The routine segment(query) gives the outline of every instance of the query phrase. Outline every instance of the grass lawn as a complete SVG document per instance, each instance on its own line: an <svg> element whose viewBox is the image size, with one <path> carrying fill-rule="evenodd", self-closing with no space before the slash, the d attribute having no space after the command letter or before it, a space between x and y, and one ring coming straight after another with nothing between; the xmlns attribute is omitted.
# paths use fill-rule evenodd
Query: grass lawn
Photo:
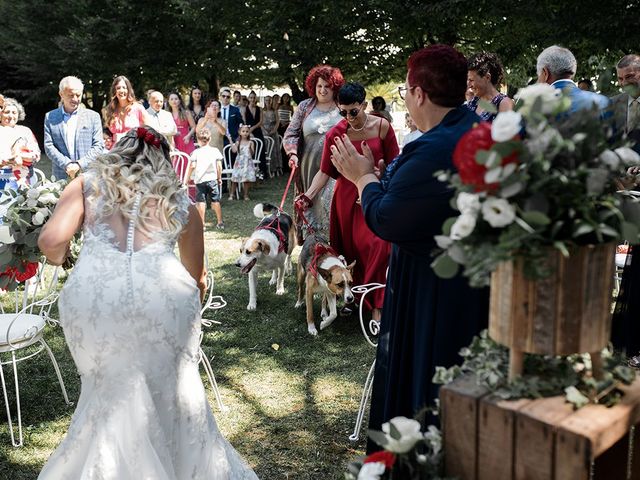
<svg viewBox="0 0 640 480"><path fill-rule="evenodd" d="M275 295L275 288L268 285L269 275L263 272L259 282L257 311L247 312L248 292L247 281L234 264L239 252L240 239L249 235L257 223L251 209L259 200L279 204L287 178L279 177L251 191L252 202L223 200L222 207L226 230L216 230L213 213L208 211L205 237L210 267L214 273L217 292L229 303L223 310L207 315L222 323L206 329L202 346L212 362L224 402L231 408L226 414L213 409L221 431L254 469L261 479L341 479L348 460L364 452L364 434L357 444L347 440L352 430L363 384L375 352L364 340L356 317L340 318L315 339L307 333L304 309L295 309L295 276L286 277L287 293L280 297ZM74 409L65 405L47 355L43 352L39 356L21 363L19 367L23 420L25 427L25 446L17 449L11 447L4 408L0 412L0 480L31 480L36 478L40 469L67 430ZM60 329L49 327L46 337L60 363L71 400L77 400L80 386L77 374ZM215 405L214 397L201 369L211 406ZM294 253L294 264L299 251L298 247Z"/></svg>

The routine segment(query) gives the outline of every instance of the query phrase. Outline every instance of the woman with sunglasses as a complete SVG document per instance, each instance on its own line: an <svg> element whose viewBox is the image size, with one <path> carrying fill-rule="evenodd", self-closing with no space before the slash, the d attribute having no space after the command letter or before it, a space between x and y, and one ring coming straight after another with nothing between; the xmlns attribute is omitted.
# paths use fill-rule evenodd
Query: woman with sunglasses
<svg viewBox="0 0 640 480"><path fill-rule="evenodd" d="M374 282L384 284L390 251L390 244L376 236L366 224L356 186L346 178L342 177L331 162L331 148L336 137L348 136L361 154L365 144L371 152L374 166L381 160L388 164L400 153L394 130L386 119L366 113L365 89L361 84L349 82L342 87L338 94L339 114L345 118L327 133L320 169L307 191L296 200L301 209L312 204L314 199L331 177L336 180L330 214L330 245L349 262L356 260L353 276L354 284L364 284ZM372 312L372 319L380 321L385 289L379 289L374 292L371 299L365 299L365 307Z"/></svg>
<svg viewBox="0 0 640 480"><path fill-rule="evenodd" d="M310 71L305 81L305 88L310 97L299 104L284 135L283 144L288 157L290 168L297 167L295 178L295 188L297 196L309 188L314 177L319 170L326 134L340 119L336 102L337 93L344 84L344 79L340 70L328 65L318 65ZM306 212L306 219L315 231L326 236L329 226L329 210L333 189L333 180L318 194L318 198L323 200L316 201L314 208ZM303 245L303 221L294 210L294 220L296 227L296 235L299 245Z"/></svg>

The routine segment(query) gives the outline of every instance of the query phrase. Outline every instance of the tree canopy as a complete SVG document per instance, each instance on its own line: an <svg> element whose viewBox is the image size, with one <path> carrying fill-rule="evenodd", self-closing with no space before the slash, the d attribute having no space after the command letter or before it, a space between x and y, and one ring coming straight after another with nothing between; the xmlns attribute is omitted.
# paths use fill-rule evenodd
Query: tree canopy
<svg viewBox="0 0 640 480"><path fill-rule="evenodd" d="M323 0L245 0L241 2L201 0L66 0L57 2L0 0L0 14L5 21L0 33L1 90L34 104L53 102L59 78L74 73L84 81L97 109L103 104L113 77L122 73L131 79L138 95L149 88L166 90L198 84L216 93L220 84L289 85L296 101L304 97L302 83L310 67L323 62L341 67L346 77L369 84L404 80L406 60L411 52L431 43L449 43L468 54L483 50L497 52L507 69L507 82L520 87L535 75L535 60L541 49L555 43L571 48L579 62L578 76L604 79L603 90L612 89L611 76L616 59L640 46L640 34L635 21L640 13L640 2L628 0L561 2L554 0L529 1L515 0L446 0L419 2L404 0L343 0L337 4Z"/></svg>

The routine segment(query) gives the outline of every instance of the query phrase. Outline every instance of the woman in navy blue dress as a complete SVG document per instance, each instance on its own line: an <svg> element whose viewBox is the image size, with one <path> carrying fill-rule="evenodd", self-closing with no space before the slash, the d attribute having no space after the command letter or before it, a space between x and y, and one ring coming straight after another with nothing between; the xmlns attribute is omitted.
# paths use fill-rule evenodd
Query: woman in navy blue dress
<svg viewBox="0 0 640 480"><path fill-rule="evenodd" d="M332 150L334 163L341 174L357 185L368 226L377 236L392 243L392 248L376 363L369 428L380 430L381 424L396 416L414 417L437 399L438 387L431 382L437 365L447 367L462 361L457 352L487 325L488 309L488 289L471 289L466 279L460 275L452 279L443 279L436 276L430 265L433 259L430 253L435 246L434 236L440 234L443 222L455 214L449 204L453 193L450 187L434 178L434 172L444 169L453 169L452 154L458 139L480 119L464 106L467 71L465 57L450 46L433 45L413 54L409 60L406 86L400 88L410 114L424 135L407 145L401 155L390 164L380 182L369 166L372 162L357 153L348 139L338 140ZM432 423L433 418L422 418L427 423ZM370 444L370 450L378 448Z"/></svg>

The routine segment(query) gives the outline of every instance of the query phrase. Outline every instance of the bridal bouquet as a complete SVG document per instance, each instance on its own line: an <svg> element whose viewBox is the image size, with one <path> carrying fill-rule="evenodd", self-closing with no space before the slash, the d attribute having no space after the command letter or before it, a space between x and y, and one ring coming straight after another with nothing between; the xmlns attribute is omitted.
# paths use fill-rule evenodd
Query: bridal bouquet
<svg viewBox="0 0 640 480"><path fill-rule="evenodd" d="M522 259L525 276L532 279L542 278L550 273L542 260L547 256L549 247L557 249L567 256L573 246L606 243L621 239L634 243L639 240L640 229L624 208L634 199L618 191L618 183L630 165L640 165L640 156L624 144L612 142L612 129L597 109L569 115L570 100L563 92L545 84L536 84L519 91L515 111L499 113L493 123L480 123L461 138L454 152L453 161L458 173L438 172L438 179L451 183L456 193L452 204L461 214L447 220L443 227L443 234L435 237L438 247L432 267L439 276L449 278L455 275L462 264L472 286L488 285L492 271L502 262L517 258Z"/></svg>
<svg viewBox="0 0 640 480"><path fill-rule="evenodd" d="M421 432L421 426L418 421L404 417L396 417L382 425L382 431L369 431L370 438L384 449L374 453L358 461L351 462L345 475L345 480L400 480L437 479L439 473L442 457L442 440L441 433L435 426L429 426L427 433Z"/></svg>
<svg viewBox="0 0 640 480"><path fill-rule="evenodd" d="M20 284L36 274L41 254L37 245L38 238L41 228L51 215L66 182L61 180L56 182L46 181L31 185L20 185L17 190L8 190L3 192L3 197L0 201L0 209L3 213L1 218L0 231L0 289L12 291Z"/></svg>

